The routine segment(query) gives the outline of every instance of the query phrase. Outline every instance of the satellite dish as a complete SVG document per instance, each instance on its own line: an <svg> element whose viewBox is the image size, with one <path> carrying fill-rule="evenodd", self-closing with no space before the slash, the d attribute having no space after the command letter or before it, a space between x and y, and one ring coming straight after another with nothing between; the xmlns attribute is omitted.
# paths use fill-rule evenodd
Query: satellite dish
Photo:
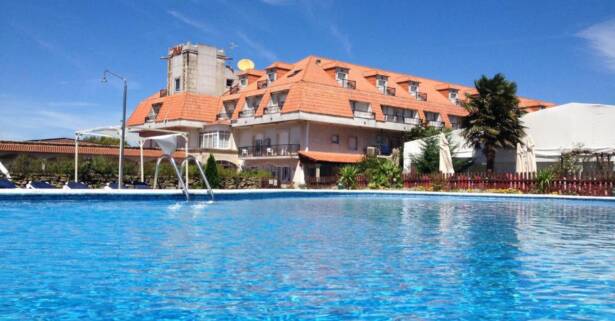
<svg viewBox="0 0 615 321"><path fill-rule="evenodd" d="M256 68L255 67L255 65L253 61L249 59L242 59L238 61L237 66L241 71L245 71Z"/></svg>

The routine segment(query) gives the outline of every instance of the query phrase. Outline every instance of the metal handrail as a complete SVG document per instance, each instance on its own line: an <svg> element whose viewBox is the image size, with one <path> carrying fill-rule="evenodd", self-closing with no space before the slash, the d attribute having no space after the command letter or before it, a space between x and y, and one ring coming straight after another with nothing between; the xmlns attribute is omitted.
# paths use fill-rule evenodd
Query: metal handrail
<svg viewBox="0 0 615 321"><path fill-rule="evenodd" d="M164 154L157 159L154 178L153 189L156 189L157 185L158 176L159 172L159 168L160 164L163 159L168 159L175 171L178 178L179 185L183 192L186 198L186 200L189 200L189 193L187 188L183 180L180 172L173 157L167 154Z"/></svg>
<svg viewBox="0 0 615 321"><path fill-rule="evenodd" d="M184 169L188 167L184 165L186 165L190 163L185 163L192 159L196 165L198 169L202 179L205 183L206 186L212 202L214 201L214 193L202 168L202 165L198 159L191 155L188 155L182 162L180 165L181 171L181 173L182 177L184 173Z"/></svg>

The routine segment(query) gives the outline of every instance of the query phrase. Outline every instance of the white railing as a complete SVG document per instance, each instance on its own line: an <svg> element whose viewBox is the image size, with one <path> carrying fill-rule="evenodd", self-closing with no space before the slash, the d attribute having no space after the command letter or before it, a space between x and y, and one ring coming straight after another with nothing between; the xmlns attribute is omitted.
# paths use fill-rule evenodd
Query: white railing
<svg viewBox="0 0 615 321"><path fill-rule="evenodd" d="M373 112L365 111L360 111L355 110L353 113L354 117L368 119L374 119L374 114Z"/></svg>

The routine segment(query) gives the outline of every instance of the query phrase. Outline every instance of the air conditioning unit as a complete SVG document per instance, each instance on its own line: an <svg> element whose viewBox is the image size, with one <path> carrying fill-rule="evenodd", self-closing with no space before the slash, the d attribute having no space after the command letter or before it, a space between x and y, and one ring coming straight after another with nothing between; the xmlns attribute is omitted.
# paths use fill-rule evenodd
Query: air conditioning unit
<svg viewBox="0 0 615 321"><path fill-rule="evenodd" d="M366 150L366 153L368 157L373 157L377 155L377 151L376 147L372 146L368 146Z"/></svg>

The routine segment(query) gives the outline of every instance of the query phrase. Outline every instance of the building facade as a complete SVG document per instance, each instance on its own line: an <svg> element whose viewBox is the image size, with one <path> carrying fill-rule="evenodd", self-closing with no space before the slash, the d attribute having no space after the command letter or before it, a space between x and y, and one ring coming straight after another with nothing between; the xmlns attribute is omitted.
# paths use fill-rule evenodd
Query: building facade
<svg viewBox="0 0 615 321"><path fill-rule="evenodd" d="M169 74L166 92L159 92L140 103L129 120L129 125L141 128L153 127L188 131L190 135L189 148L203 158L213 153L216 159L231 163L242 169L257 169L270 171L282 185L299 186L309 180L334 174L339 166L360 161L364 155L390 155L394 149L402 145L403 133L425 121L432 126L458 128L467 111L461 106L463 98L474 93L473 88L400 73L371 68L315 56L309 56L295 63L276 62L262 70L215 74L218 85L207 84L206 88L191 84L191 77L207 78L200 73L217 73L220 68L199 69L195 72L177 72L180 63L175 60L183 50L171 48L169 56ZM521 107L529 111L539 110L553 105L546 102L520 97ZM218 55L207 56L212 62L223 63L224 55L217 51ZM198 47L199 59L205 56ZM196 50L191 47L187 58ZM219 84L223 84L224 90L220 93ZM223 70L232 70L225 65ZM179 76L179 87L175 86ZM191 64L182 62L183 66Z"/></svg>

